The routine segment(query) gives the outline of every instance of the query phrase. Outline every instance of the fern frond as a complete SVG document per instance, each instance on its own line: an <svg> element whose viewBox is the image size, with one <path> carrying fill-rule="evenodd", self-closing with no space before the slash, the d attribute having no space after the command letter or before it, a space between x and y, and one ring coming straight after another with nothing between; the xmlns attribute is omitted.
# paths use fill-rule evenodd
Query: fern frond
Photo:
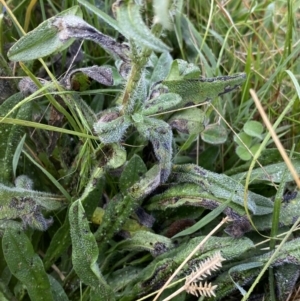
<svg viewBox="0 0 300 301"><path fill-rule="evenodd" d="M212 286L212 283L209 283L205 282L204 285L200 282L200 286L198 286L194 283L190 283L186 288L186 292L190 294L194 295L197 297L202 296L209 297L216 296L214 291L217 287L217 285Z"/></svg>
<svg viewBox="0 0 300 301"><path fill-rule="evenodd" d="M188 276L187 275L185 285L187 286L191 283L197 281L202 280L208 276L211 275L211 271L214 271L218 269L222 266L221 262L225 260L222 256L220 251L216 252L213 256L208 258L201 262L200 263L198 267Z"/></svg>

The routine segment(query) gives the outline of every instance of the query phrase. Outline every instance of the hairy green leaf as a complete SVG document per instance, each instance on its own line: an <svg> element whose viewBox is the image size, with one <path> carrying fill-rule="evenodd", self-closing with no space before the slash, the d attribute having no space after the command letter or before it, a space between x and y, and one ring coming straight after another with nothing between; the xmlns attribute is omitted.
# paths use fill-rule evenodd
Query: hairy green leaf
<svg viewBox="0 0 300 301"><path fill-rule="evenodd" d="M155 51L161 52L166 51L170 51L170 48L164 44L161 40L154 36L147 26L145 24L141 16L140 11L140 7L134 3L134 1L129 0L125 1L120 1L116 3L113 7L119 26L122 30L122 33L128 40L133 39L137 44L145 46Z"/></svg>
<svg viewBox="0 0 300 301"><path fill-rule="evenodd" d="M105 155L106 162L106 166L104 167L111 169L115 169L123 165L126 161L126 151L122 145L115 143L111 144L110 144L104 148L103 147L103 151Z"/></svg>
<svg viewBox="0 0 300 301"><path fill-rule="evenodd" d="M52 294L49 281L41 260L38 255L34 252L33 247L29 239L23 231L11 228L6 228L3 238L3 250L4 256L10 270L15 277L25 285L31 300L37 301L39 300L50 301L54 301Z"/></svg>
<svg viewBox="0 0 300 301"><path fill-rule="evenodd" d="M87 40L91 40L99 45L114 57L119 58L125 62L129 61L128 55L128 46L124 44L119 43L109 36L102 33L92 26L87 23L82 19L76 16L72 15L67 15L63 17L59 16L52 20L51 25L57 28L58 32L58 36L60 41L67 41L73 38Z"/></svg>
<svg viewBox="0 0 300 301"><path fill-rule="evenodd" d="M73 268L79 277L86 285L90 286L92 290L96 290L99 295L97 297L107 300L114 300L112 289L107 284L101 273L97 262L98 254L98 247L94 236L90 230L88 221L85 216L85 212L80 200L78 200L71 205L69 213L71 238L73 247L72 250L72 258Z"/></svg>
<svg viewBox="0 0 300 301"><path fill-rule="evenodd" d="M159 166L155 165L152 168L144 174L143 177L140 177L139 180L130 187L127 190L127 194L131 196L133 199L140 200L142 199L152 192L160 183L160 176L161 171Z"/></svg>
<svg viewBox="0 0 300 301"><path fill-rule="evenodd" d="M149 100L148 100L144 103L144 107L142 110L142 114L147 116L152 114L159 113L163 113L164 111L171 110L171 109L176 107L182 100L182 99L178 94L172 93L165 93L167 94L162 94Z"/></svg>
<svg viewBox="0 0 300 301"><path fill-rule="evenodd" d="M115 195L113 199L111 199L106 208L102 223L96 232L95 236L98 242L108 242L112 237L116 233L120 231L122 226L144 198L149 194L159 185L160 181L160 168L156 165L146 172L147 173L131 186L129 187L124 195L120 194Z"/></svg>
<svg viewBox="0 0 300 301"><path fill-rule="evenodd" d="M92 173L89 181L86 186L86 188L82 195L79 199L82 203L85 210L86 218L91 219L94 212L99 202L99 195L101 195L104 183L102 178L104 174L104 169L97 167ZM71 243L70 230L70 226L68 217L66 217L64 224L58 229L52 238L44 258L44 263L47 270L63 253L64 253Z"/></svg>
<svg viewBox="0 0 300 301"><path fill-rule="evenodd" d="M145 250L150 252L155 257L165 252L174 247L174 245L170 239L160 235L152 233L148 231L136 231L131 238L123 241L115 245L111 252L114 250L124 251L126 250L130 251L134 251Z"/></svg>
<svg viewBox="0 0 300 301"><path fill-rule="evenodd" d="M282 205L279 216L279 225L280 227L293 225L294 223L300 215L300 198L298 195L298 197L285 204L282 204ZM253 216L253 222L255 226L258 230L266 230L271 229L272 225L272 216L273 215L269 214L268 215L260 216Z"/></svg>
<svg viewBox="0 0 300 301"><path fill-rule="evenodd" d="M136 208L137 204L136 200L127 195L123 196L121 194L117 194L111 199L106 208L101 225L100 226L95 233L95 237L98 242L102 244L101 247L111 239L114 234L120 231L122 226L128 218L131 213L133 213L134 209Z"/></svg>
<svg viewBox="0 0 300 301"><path fill-rule="evenodd" d="M108 282L110 286L115 288L115 291L124 291L128 290L129 284L133 282L137 278L138 274L142 269L135 266L125 266L125 267L116 271L112 273L108 276ZM123 294L126 296L126 293Z"/></svg>
<svg viewBox="0 0 300 301"><path fill-rule="evenodd" d="M286 163L282 162L279 163L271 164L266 166L265 165L263 169L261 168L257 168L253 170L250 177L250 181L253 183L254 182L265 181L269 182L271 181L277 183L281 181L286 165ZM300 161L297 159L292 159L292 163L297 173L300 173ZM245 179L246 174L247 173L244 172L233 175L232 176L233 179ZM286 182L293 181L293 178L291 174L288 174L286 178Z"/></svg>
<svg viewBox="0 0 300 301"><path fill-rule="evenodd" d="M43 57L48 55L56 51L61 51L66 48L70 46L74 41L74 39L69 39L66 41L60 37L59 28L53 26L53 21L55 21L58 17L62 17L72 15L83 16L79 6L74 6L43 22L36 28L24 36L13 45L8 52L8 56L10 60L15 61L26 61L35 59Z"/></svg>
<svg viewBox="0 0 300 301"><path fill-rule="evenodd" d="M90 78L104 85L109 86L113 85L113 78L112 71L110 67L98 66L97 65L93 66L84 68L79 68L71 71L65 76L64 81L66 88L69 89L71 88L71 80L72 76L78 72L81 72Z"/></svg>
<svg viewBox="0 0 300 301"><path fill-rule="evenodd" d="M122 138L128 128L131 124L130 120L126 117L124 116L118 117L112 120L108 119L110 116L105 115L94 125L94 129L97 134L102 142L106 144L109 143L119 142Z"/></svg>
<svg viewBox="0 0 300 301"><path fill-rule="evenodd" d="M161 169L161 181L164 182L166 181L170 173L171 168L172 150L172 132L169 125L165 122L161 120L156 120L145 116L143 123L135 123L137 129L140 134L146 139L150 140L152 144L154 151L156 157L159 162L159 165Z"/></svg>
<svg viewBox="0 0 300 301"><path fill-rule="evenodd" d="M168 74L171 67L172 59L171 55L167 52L165 52L161 54L156 63L153 70L152 75L151 73L150 83L153 84L162 80L166 78Z"/></svg>
<svg viewBox="0 0 300 301"><path fill-rule="evenodd" d="M145 269L140 272L137 279L133 280L134 284L131 290L126 295L126 300L135 300L137 295L143 292L144 294L148 293L158 285L165 282L173 272L200 242L205 237L196 237L183 244L178 247L163 254L154 259ZM197 268L199 262L213 255L217 251L221 251L222 255L227 261L238 257L254 247L253 242L247 238L235 239L227 237L211 237L199 252L197 252L193 258L182 271L182 276L184 277L193 270Z"/></svg>
<svg viewBox="0 0 300 301"><path fill-rule="evenodd" d="M45 269L48 270L51 266L67 249L70 245L71 244L70 229L69 219L70 218L66 217L64 223L55 233L50 242L50 244L43 260L44 262Z"/></svg>
<svg viewBox="0 0 300 301"><path fill-rule="evenodd" d="M49 210L56 210L66 205L64 198L49 193L39 192L29 189L25 189L21 187L13 187L15 188L8 187L0 183L0 200L1 204L0 211L0 218L7 221L13 219L21 219L24 227L29 226L35 229L45 231L53 222L52 218L48 219L45 219L42 213L42 209ZM17 179L16 183L21 186L32 186L32 181L23 175L22 180Z"/></svg>
<svg viewBox="0 0 300 301"><path fill-rule="evenodd" d="M167 81L181 80L188 79L198 79L200 76L200 71L199 67L192 63L189 63L185 61L180 59L177 59L172 62L171 68L169 73L164 80Z"/></svg>
<svg viewBox="0 0 300 301"><path fill-rule="evenodd" d="M275 272L276 284L276 288L278 292L278 300L282 301L287 300L288 297L293 291L294 290L298 280L300 272L299 270L299 266L291 264L287 264L282 266L277 267Z"/></svg>
<svg viewBox="0 0 300 301"><path fill-rule="evenodd" d="M240 290L244 293L244 289L240 286L249 285L253 280L259 273L264 264L269 260L272 255L274 251L271 251L258 256L251 257L243 261L236 265L227 272L224 273L217 277L214 283L218 284L218 297L220 298L227 295L231 292L237 289L237 283ZM291 263L299 269L300 262L299 245L299 239L295 239L290 241L283 245L272 264L273 267L282 267L288 269Z"/></svg>
<svg viewBox="0 0 300 301"><path fill-rule="evenodd" d="M48 275L48 277L51 287L52 294L53 296L53 300L56 301L67 301L69 300L67 295L62 286L55 278L50 275Z"/></svg>
<svg viewBox="0 0 300 301"><path fill-rule="evenodd" d="M198 104L204 102L211 101L217 97L230 92L240 87L240 86L245 80L247 76L243 73L230 76L223 76L212 78L184 79L178 80L180 79L169 80L167 79L162 81L162 85L166 86L170 92L178 94L182 97L183 101L180 106L184 106L187 104Z"/></svg>
<svg viewBox="0 0 300 301"><path fill-rule="evenodd" d="M219 198L224 199L231 199L235 203L244 206L244 187L238 181L231 178L223 174L219 174L215 173L205 170L198 166L190 164L188 164L179 166L180 165L173 166L172 179L181 182L186 182L198 184L202 185L206 191ZM267 198L249 191L248 190L247 196L247 200L246 204L251 212L257 215L264 215L272 212L273 208L273 203Z"/></svg>
<svg viewBox="0 0 300 301"><path fill-rule="evenodd" d="M140 179L139 178L147 172L147 169L145 164L141 158L137 155L134 155L129 161L126 165L122 173L120 178L119 185L121 191L124 192L131 186L136 182Z"/></svg>

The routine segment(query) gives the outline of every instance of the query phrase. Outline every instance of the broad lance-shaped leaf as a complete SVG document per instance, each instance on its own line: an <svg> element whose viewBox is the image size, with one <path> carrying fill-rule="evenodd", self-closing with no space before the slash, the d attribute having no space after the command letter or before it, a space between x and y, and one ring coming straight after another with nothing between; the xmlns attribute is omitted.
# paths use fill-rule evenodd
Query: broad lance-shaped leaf
<svg viewBox="0 0 300 301"><path fill-rule="evenodd" d="M278 300L287 300L288 296L292 293L295 288L296 284L298 283L298 279L300 274L300 271L299 266L292 264L285 264L287 265L280 266L276 268L275 278Z"/></svg>
<svg viewBox="0 0 300 301"><path fill-rule="evenodd" d="M137 266L130 265L126 265L121 269L119 269L113 272L108 275L107 280L110 286L113 287L116 292L125 292L121 294L127 299L127 294L125 293L126 289L128 292L129 284L133 282L134 279L136 279L138 274L141 270L141 268ZM118 299L121 300L123 299Z"/></svg>
<svg viewBox="0 0 300 301"><path fill-rule="evenodd" d="M95 66L88 67L84 68L80 68L70 71L64 79L64 84L67 89L71 89L71 79L74 74L78 72L81 72L98 82L104 85L109 86L113 85L113 79L112 72L111 68L102 66L100 67L95 65Z"/></svg>
<svg viewBox="0 0 300 301"><path fill-rule="evenodd" d="M159 39L153 35L153 34L145 24L141 16L140 7L134 3L136 2L129 0L124 1L118 1L114 3L113 8L113 12L115 13L119 26L121 29L123 34L128 40L133 39L138 45L142 45L147 47L155 51L161 52L166 51L172 50Z"/></svg>
<svg viewBox="0 0 300 301"><path fill-rule="evenodd" d="M254 183L263 181L279 183L282 179L286 166L286 162L281 162L279 163L271 164L266 166L265 165L263 169L261 168L257 168L252 171L250 178L251 183L256 182ZM292 159L292 163L294 167L298 174L300 173L300 160L298 159ZM245 181L246 177L246 173L244 172L240 172L242 173L235 174L231 176L233 179L242 179L242 181ZM293 181L293 177L289 172L285 179L288 182Z"/></svg>
<svg viewBox="0 0 300 301"><path fill-rule="evenodd" d="M282 204L279 216L279 227L288 226L290 226L294 224L297 219L300 215L300 198L298 195L298 197L292 200L287 203ZM258 230L266 230L271 228L272 226L272 216L273 215L269 214L268 215L260 216L253 216L252 220L255 226Z"/></svg>
<svg viewBox="0 0 300 301"><path fill-rule="evenodd" d="M207 190L203 189L199 185L195 184L186 183L184 184L178 184L175 186L170 188L161 194L157 194L150 199L146 208L151 211L160 210L165 210L168 208L178 208L184 206L188 206L203 207L210 210L212 210L222 205L229 200L217 197ZM290 226L295 222L300 215L300 196L286 203L284 203L280 212L279 219L279 227ZM233 225L236 229L239 225L234 223L240 221L242 216L245 219L244 222L247 220L246 213L243 207L233 202L229 202L223 212L233 220ZM272 213L264 215L253 215L251 218L256 228L260 231L270 230L272 226ZM244 233L253 230L249 222L248 223L249 229L244 228ZM233 233L227 233L231 235Z"/></svg>
<svg viewBox="0 0 300 301"><path fill-rule="evenodd" d="M151 211L160 210L165 210L168 208L178 208L184 206L202 207L213 211L208 214L191 227L179 233L174 237L189 235L199 230L212 221L223 212L226 215L231 219L231 223L226 227L225 232L231 236L237 238L241 237L247 232L251 231L251 225L246 215L244 208L230 201L230 199L224 199L216 197L210 192L204 189L200 186L196 184L187 183L185 184L178 184L173 186L161 194L157 194L152 197L148 203L149 203L146 208Z"/></svg>
<svg viewBox="0 0 300 301"><path fill-rule="evenodd" d="M192 100L196 104L200 102L209 101L217 97L232 91L240 87L241 84L245 81L246 77L246 73L242 73L229 76L221 76L213 78L186 79L182 81L163 81L162 84L168 87L170 92L175 92L182 96L184 95L188 100Z"/></svg>
<svg viewBox="0 0 300 301"><path fill-rule="evenodd" d="M121 146L117 144L111 144L113 145L108 145L101 151L104 151L106 155L106 160L108 160L104 166L95 168L92 173L84 191L78 201L81 201L82 205L84 208L87 219L90 220L96 208L99 203L99 197L102 193L104 182L102 178L104 177L106 168L113 169L117 168L124 164L126 158L126 154L125 149ZM47 270L67 249L71 244L69 219L67 215L64 223L57 231L52 238L44 258L44 263Z"/></svg>
<svg viewBox="0 0 300 301"><path fill-rule="evenodd" d="M42 207L46 210L56 210L61 208L67 204L64 197L57 195L45 192L36 191L34 190L26 189L19 187L8 187L0 183L0 194L1 204L4 205L12 203L13 200L17 199L21 201L26 202L26 198L31 199L38 205Z"/></svg>
<svg viewBox="0 0 300 301"><path fill-rule="evenodd" d="M85 40L91 40L99 45L113 56L119 58L126 62L131 60L128 57L128 51L129 49L127 45L118 43L112 38L102 33L92 26L87 23L79 17L72 15L67 15L69 16L58 17L53 20L51 25L57 28L58 32L59 39L62 41L67 41L72 38L75 38Z"/></svg>
<svg viewBox="0 0 300 301"><path fill-rule="evenodd" d="M138 295L142 293L146 294L157 288L157 286L165 282L174 271L186 258L198 244L202 241L204 237L196 237L181 245L157 257L144 269L140 272L137 278L132 281L133 288L128 292L126 292L126 300L136 300ZM222 255L227 261L232 260L247 252L255 246L249 238L234 239L229 237L210 237L206 243L187 265L179 276L184 277L191 272L191 269L198 267L198 263L207 258L215 254L216 251L221 251Z"/></svg>
<svg viewBox="0 0 300 301"><path fill-rule="evenodd" d="M165 111L171 110L171 109L176 107L177 105L181 103L182 99L178 94L172 93L165 93L167 94L162 94L156 97L152 98L144 103L144 107L141 112L141 114L145 115L145 116L158 113L161 113Z"/></svg>
<svg viewBox="0 0 300 301"><path fill-rule="evenodd" d="M74 42L74 38L67 41L60 38L58 28L53 26L52 22L59 17L63 17L65 16L72 15L83 16L79 6L74 6L66 10L47 20L42 23L35 29L28 33L15 43L10 49L7 54L10 60L15 61L26 61L35 59L43 57L51 54L56 51L61 51L70 46Z"/></svg>
<svg viewBox="0 0 300 301"><path fill-rule="evenodd" d="M42 213L42 210L56 210L66 205L64 198L59 196L48 193L38 192L33 190L25 189L18 187L11 188L4 185L0 183L0 218L7 221L15 219L21 219L24 227L30 226L31 227L38 230L45 231L53 222L52 218L48 219L45 219Z"/></svg>
<svg viewBox="0 0 300 301"><path fill-rule="evenodd" d="M134 211L137 206L137 201L127 195L124 196L120 194L117 194L110 200L105 210L105 213L103 217L102 222L97 230L94 235L100 247L100 252L104 248L104 244L108 242L112 238L114 234L120 231L122 226L128 218Z"/></svg>
<svg viewBox="0 0 300 301"><path fill-rule="evenodd" d="M218 198L208 191L204 189L200 186L196 184L190 183L181 183L171 187L162 193L160 194L156 194L152 197L150 199L146 207L150 211L160 210L164 210L172 208L178 208L182 206L190 206L201 207L212 210L223 204L229 200L226 199ZM231 202L227 206L236 213L237 217L245 215L246 213L243 207L235 203ZM224 212L226 215L226 208Z"/></svg>
<svg viewBox="0 0 300 301"><path fill-rule="evenodd" d="M56 232L52 238L50 242L50 246L48 247L47 251L43 260L44 262L45 269L48 270L51 266L68 248L71 245L70 228L69 220L68 215L65 219L64 223Z"/></svg>
<svg viewBox="0 0 300 301"><path fill-rule="evenodd" d="M93 291L95 290L98 294L98 298L102 300L114 300L114 295L112 290L107 284L100 271L97 261L99 253L97 244L94 235L90 232L89 223L85 215L85 212L80 200L74 202L70 208L69 214L72 245L72 261L74 270L79 277L86 285L90 286Z"/></svg>
<svg viewBox="0 0 300 301"><path fill-rule="evenodd" d="M171 179L177 183L193 183L201 185L206 190L211 194L219 198L224 199L229 199L233 202L242 206L244 206L244 186L237 181L223 174L219 174L211 172L200 167L196 165L190 164L184 165L174 165L173 167ZM253 214L258 215L263 215L271 213L273 210L273 205L272 201L265 197L254 193L248 190L247 197L247 201L246 203L248 208Z"/></svg>
<svg viewBox="0 0 300 301"><path fill-rule="evenodd" d="M217 297L221 299L223 297L228 296L231 292L239 290L244 293L243 285L249 285L254 277L258 274L261 269L262 264L248 260L248 263L240 264L241 265L236 265L232 268L218 276L214 281L217 286L218 284Z"/></svg>
<svg viewBox="0 0 300 301"><path fill-rule="evenodd" d="M230 92L238 88L245 81L246 77L246 73L242 73L229 76L221 76L213 78L184 79L178 80L163 80L161 83L162 85L167 87L169 92L178 94L182 97L183 101L180 105L183 106L187 104L197 104L215 99L217 97Z"/></svg>
<svg viewBox="0 0 300 301"><path fill-rule="evenodd" d="M119 58L124 61L130 61L127 54L128 50L128 46L118 43L112 38L102 33L87 23L75 14L81 15L81 12L77 12L77 5L74 10L74 7L59 14L45 21L32 31L23 37L9 50L8 55L9 58L14 61L24 61L36 59L50 54L57 51L61 51L71 45L75 39L91 40L98 44L113 56Z"/></svg>
<svg viewBox="0 0 300 301"><path fill-rule="evenodd" d="M232 268L216 278L215 282L218 286L218 298L221 298L225 296L230 292L238 289L232 280L232 278L235 273L235 279L238 279L238 284L241 286L245 285L249 285L260 272L262 267L265 265L272 255L274 251L270 251L258 256L248 258ZM300 260L299 245L300 241L298 237L297 239L292 240L285 243L280 250L271 266L276 267L278 266L288 268L290 264L298 267L299 270Z"/></svg>
<svg viewBox="0 0 300 301"><path fill-rule="evenodd" d="M12 186L13 174L13 157L19 143L21 139L25 132L25 128L18 125L12 125L4 123L0 123L0 134L1 138L0 143L0 164L1 168L0 175L0 183L7 185ZM0 106L0 120L2 116L3 117L19 103L23 98L22 93L18 93L13 95L4 101ZM12 118L27 120L31 119L32 112L31 111L31 102L23 105L18 109L13 112L10 116Z"/></svg>
<svg viewBox="0 0 300 301"><path fill-rule="evenodd" d="M31 300L39 301L53 301L54 299L52 295L49 280L43 266L43 264L39 256L35 253L32 245L29 239L24 232L20 229L6 228L3 238L3 251L5 259L12 274L20 281L22 285L25 285Z"/></svg>
<svg viewBox="0 0 300 301"><path fill-rule="evenodd" d="M135 122L135 125L138 131L143 137L151 142L153 147L154 152L156 157L159 162L159 165L161 169L161 181L164 182L168 179L170 173L172 162L171 164L172 156L172 141L173 135L170 127L167 123L162 120L157 119L153 119L146 116L144 116L142 122Z"/></svg>
<svg viewBox="0 0 300 301"><path fill-rule="evenodd" d="M154 190L160 183L160 170L159 166L155 165L142 177L136 182L131 186L130 186L124 194L119 194L115 195L113 199L110 200L105 210L105 213L101 224L95 234L96 239L100 245L110 240L114 234L121 230L122 226L144 198Z"/></svg>
<svg viewBox="0 0 300 301"><path fill-rule="evenodd" d="M174 245L170 239L164 236L152 233L148 231L137 231L132 237L121 242L116 244L110 251L111 252L115 250L120 251L139 251L144 250L150 252L152 256L156 257L161 254L164 253L174 247Z"/></svg>

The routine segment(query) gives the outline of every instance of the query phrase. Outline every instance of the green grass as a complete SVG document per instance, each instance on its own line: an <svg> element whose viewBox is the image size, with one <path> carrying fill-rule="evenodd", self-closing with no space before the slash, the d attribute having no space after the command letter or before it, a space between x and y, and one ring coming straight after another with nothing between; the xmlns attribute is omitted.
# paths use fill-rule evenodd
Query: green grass
<svg viewBox="0 0 300 301"><path fill-rule="evenodd" d="M5 7L8 11L0 16L0 185L0 299L9 300L65 300L153 300L155 293L206 236L207 241L177 275L172 285L161 294L160 301L175 292L190 273L208 265L219 250L225 259L220 270L214 270L210 276L203 272L205 280L219 286L214 291L217 300L246 300L250 296L261 295L270 300L297 300L296 290L299 285L299 244L297 223L300 215L300 199L296 182L291 175L291 168L300 171L299 116L300 33L299 28L299 1L177 1L177 10L173 8L170 28L164 31L159 24L152 26L155 11L150 0L139 8L129 0L112 7L113 1L0 1L0 8ZM22 46L7 53L11 45L46 20L75 5L80 5L83 20L105 34L130 47L129 54L116 46L112 49L102 43L97 44L89 39L70 49L62 47L59 56L50 48L61 44L56 31L51 33L52 22L41 33L35 32L39 45ZM198 79L200 70L201 77L208 78L246 72L246 78L241 87L214 99L209 104L201 98L190 111L184 93L171 94L173 81L183 90L189 81ZM61 80L68 72L68 63L74 69L101 65L96 75L103 74L98 81L79 70L72 79L71 90ZM168 123L175 116L194 122L187 132L171 131ZM275 133L271 135L254 100L256 95ZM220 223L225 214L233 221L210 237L209 232ZM25 84L33 89L19 92L17 85L22 77L30 77ZM172 300L197 300L184 291ZM156 101L149 98L155 87L163 92ZM15 187L15 176L26 175L23 185ZM49 52L46 57L39 57L44 44ZM106 87L104 78L114 79L114 85ZM158 52L167 45L171 56ZM20 63L9 61L16 54L20 55ZM57 39L50 42L46 34L52 34ZM208 287L207 294L211 300L215 300ZM95 6L105 14L101 14L89 6ZM130 67L132 72L124 76L124 71ZM36 60L25 60L28 55L34 56ZM281 158L284 151L291 160ZM281 146L275 143L276 136L280 138ZM152 34L145 32L147 26L152 29ZM159 12L166 19L162 6ZM176 63L185 75L179 74ZM204 288L197 290L203 296ZM54 223L49 227L50 216ZM164 86L155 85L160 80ZM114 22L112 10L117 16Z"/></svg>

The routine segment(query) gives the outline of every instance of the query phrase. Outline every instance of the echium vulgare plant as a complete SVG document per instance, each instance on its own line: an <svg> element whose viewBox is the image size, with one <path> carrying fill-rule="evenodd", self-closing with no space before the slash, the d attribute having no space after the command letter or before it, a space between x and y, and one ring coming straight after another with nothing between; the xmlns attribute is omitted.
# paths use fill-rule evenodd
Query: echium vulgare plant
<svg viewBox="0 0 300 301"><path fill-rule="evenodd" d="M230 236L208 238L207 242L184 267L178 276L186 280L186 292L212 297L222 298L243 285L250 283L259 272L259 267L272 255L256 256L244 263L244 254L253 248L253 242L243 235L253 229L249 216L256 220L256 228L262 231L269 228L273 204L268 198L249 191L245 201L244 188L239 179L211 172L192 164L173 164L174 152L178 137L206 137L210 111L204 112L198 107L240 87L246 77L244 73L207 78L201 76L199 67L180 59L172 59L170 47L160 39L174 19L189 21L181 14L181 1L154 1L153 9L154 15L151 30L143 21L139 1L128 0L115 2L112 7L114 19L84 0L79 0L81 4L121 34L125 41L121 43L92 26L82 19L83 14L79 6L74 6L41 23L37 28L23 36L9 50L7 56L12 61L19 61L23 71L27 74L18 84L19 93L13 83L5 84L3 91L9 96L1 100L1 129L3 137L0 148L3 166L0 188L0 229L3 236L1 242L5 261L1 261L1 292L10 300L28 294L31 300L55 300L58 295L63 300L135 300L140 296L147 295L162 286L176 269L204 237L195 237L190 240L179 238L176 242L170 238L179 231L159 229L154 233L155 218L161 222L163 216L160 211L175 210L180 220L173 228L182 228L181 223L191 226L202 213L202 208L213 210L207 221L212 221L222 212L232 220L225 230ZM72 50L73 45L79 45L76 40L93 42L101 46L115 61L115 65L94 66L68 70L60 80L55 77L41 58L62 51L72 53L71 65L82 58L84 52ZM98 91L82 91L82 87L91 79L104 85L123 89L106 89L105 92L118 91L115 99L101 107L84 98L84 94L102 94ZM52 239L43 246L43 260L35 253L40 237L33 230L44 230ZM39 59L48 78L35 77L31 71L34 59ZM280 218L283 225L290 225L295 218L292 203ZM278 265L287 252L294 252L296 242L289 244L272 265ZM50 181L61 194L33 190L38 186L47 189ZM190 212L192 219L184 219L185 206L201 207L201 211ZM228 262L227 270L214 281L222 259ZM36 128L27 138L22 124ZM59 272L60 279L49 272L55 263L55 271L63 270L67 275ZM229 270L236 275L241 274L239 286L232 279ZM4 58L0 56L0 61L9 75L10 69ZM196 284L207 276L213 282ZM50 108L45 115L35 113L46 109L50 101ZM243 267L234 269L234 262L242 261ZM10 126L12 116L21 123ZM21 169L26 175L15 176ZM49 216L49 211L55 211L54 216ZM72 260L68 259L71 250Z"/></svg>

